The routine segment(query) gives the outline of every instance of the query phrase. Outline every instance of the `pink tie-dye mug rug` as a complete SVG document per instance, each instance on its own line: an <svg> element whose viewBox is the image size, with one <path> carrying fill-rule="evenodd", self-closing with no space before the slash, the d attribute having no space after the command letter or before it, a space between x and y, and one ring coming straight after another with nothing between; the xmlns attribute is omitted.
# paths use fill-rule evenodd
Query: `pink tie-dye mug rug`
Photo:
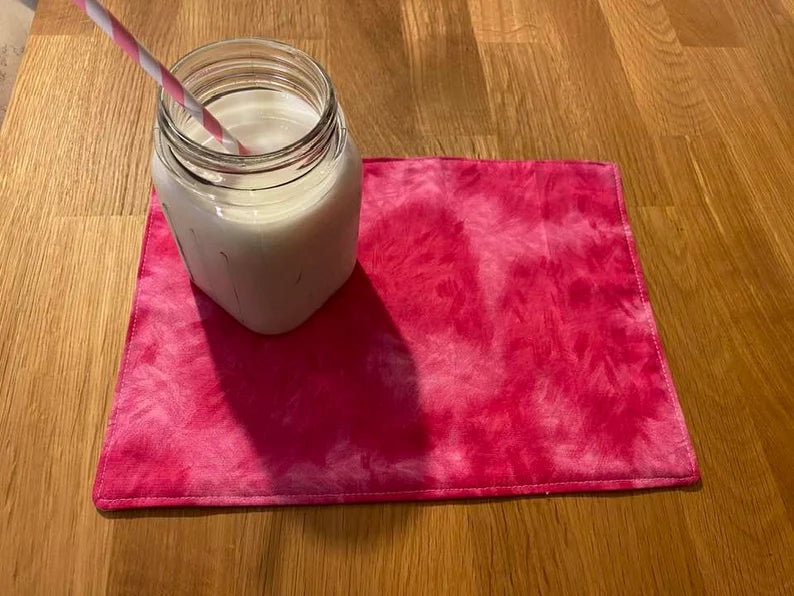
<svg viewBox="0 0 794 596"><path fill-rule="evenodd" d="M699 471L652 313L627 219L618 170L614 164L586 162L525 162L424 158L365 160L359 263L349 281L306 323L286 336L264 337L247 330L190 283L156 198L152 197L126 345L94 489L94 504L105 510L147 507L272 505L439 499L678 486L697 482Z"/></svg>

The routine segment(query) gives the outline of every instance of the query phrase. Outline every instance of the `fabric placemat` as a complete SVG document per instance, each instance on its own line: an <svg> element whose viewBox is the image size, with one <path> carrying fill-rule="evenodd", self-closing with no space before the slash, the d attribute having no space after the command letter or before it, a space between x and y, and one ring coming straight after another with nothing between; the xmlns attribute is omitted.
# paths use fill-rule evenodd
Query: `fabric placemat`
<svg viewBox="0 0 794 596"><path fill-rule="evenodd" d="M190 283L155 196L149 213L127 339L93 494L95 505L104 510L160 506L272 505L452 498L678 486L697 482L699 471L652 314L627 218L617 166L605 162L524 162L421 158L365 160L359 263L350 280L309 321L290 334L270 338L248 331Z"/></svg>

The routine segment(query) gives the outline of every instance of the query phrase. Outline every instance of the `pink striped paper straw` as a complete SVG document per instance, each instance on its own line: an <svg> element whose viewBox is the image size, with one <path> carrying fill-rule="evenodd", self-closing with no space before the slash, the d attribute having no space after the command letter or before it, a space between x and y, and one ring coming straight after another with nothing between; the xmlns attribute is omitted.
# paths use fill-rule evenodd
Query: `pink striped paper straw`
<svg viewBox="0 0 794 596"><path fill-rule="evenodd" d="M231 153L245 155L251 153L195 98L163 64L156 60L146 48L135 39L132 35L107 9L95 0L72 0L109 37L174 99L178 104L182 106L216 139Z"/></svg>

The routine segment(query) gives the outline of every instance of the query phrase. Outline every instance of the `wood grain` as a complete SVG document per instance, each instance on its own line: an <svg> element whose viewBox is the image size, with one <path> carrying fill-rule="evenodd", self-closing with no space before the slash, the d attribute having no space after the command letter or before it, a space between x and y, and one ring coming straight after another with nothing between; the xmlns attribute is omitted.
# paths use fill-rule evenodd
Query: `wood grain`
<svg viewBox="0 0 794 596"><path fill-rule="evenodd" d="M640 2L621 0L600 0L600 5L608 23L617 51L633 92L635 101L648 128L659 135L677 135L700 134L713 129L713 121L701 89L695 82L681 45L664 8L657 0L647 0Z"/></svg>
<svg viewBox="0 0 794 596"><path fill-rule="evenodd" d="M681 45L688 46L723 47L744 45L744 41L730 12L725 5L725 0L701 0L697 2L690 0L664 0L664 6L675 29Z"/></svg>
<svg viewBox="0 0 794 596"><path fill-rule="evenodd" d="M41 0L20 74L0 136L0 566L0 594L230 594L751 593L794 593L794 253L794 45L794 5L791 1L707 0L376 0L246 0L108 1L109 6L166 62L213 39L249 35L277 36L312 52L326 64L340 91L352 132L365 155L440 154L498 158L581 158L619 161L625 178L627 202L652 300L704 476L701 485L689 490L423 504L419 503L267 509L153 511L103 516L91 505L90 492L125 333L148 195L154 88L67 0Z"/></svg>

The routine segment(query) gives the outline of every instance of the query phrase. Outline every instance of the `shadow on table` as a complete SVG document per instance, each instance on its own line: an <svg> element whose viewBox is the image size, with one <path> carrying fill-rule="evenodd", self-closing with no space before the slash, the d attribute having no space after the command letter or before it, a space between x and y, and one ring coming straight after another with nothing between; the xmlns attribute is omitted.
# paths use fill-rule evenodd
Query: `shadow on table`
<svg viewBox="0 0 794 596"><path fill-rule="evenodd" d="M246 508L247 518L245 529L246 534L262 535L262 552L258 567L257 588L263 593L279 593L289 586L291 568L314 568L322 563L311 556L334 556L348 561L380 546L399 543L400 536L409 526L424 536L429 536L428 520L438 523L438 515L426 515L436 508L449 509L448 516L452 519L466 519L470 529L473 549L483 548L484 556L491 552L493 545L490 533L499 529L499 520L511 519L510 515L494 515L493 507L505 508L508 513L522 507L522 501L529 506L543 500L562 502L577 499L600 501L668 495L674 492L699 493L703 488L701 480L693 486L608 492L573 493L394 503L283 507L266 507ZM192 518L243 512L241 508L200 508L196 509L152 509L102 513L107 518ZM540 511L533 506L525 511Z"/></svg>
<svg viewBox="0 0 794 596"><path fill-rule="evenodd" d="M409 349L364 270L357 264L348 282L308 321L291 333L274 337L260 336L242 327L197 289L194 293L224 398L248 438L248 448L256 459L249 483L267 486L268 491L284 495L333 494L393 490L395 485L411 489L424 481L428 443L420 404L416 368ZM346 507L302 507L279 510L277 529L269 529L268 547L263 554L267 591L277 585L282 562L280 540L273 532L294 536L314 537L328 544L365 544L388 539L408 524L417 510L402 505L389 510L363 505Z"/></svg>

